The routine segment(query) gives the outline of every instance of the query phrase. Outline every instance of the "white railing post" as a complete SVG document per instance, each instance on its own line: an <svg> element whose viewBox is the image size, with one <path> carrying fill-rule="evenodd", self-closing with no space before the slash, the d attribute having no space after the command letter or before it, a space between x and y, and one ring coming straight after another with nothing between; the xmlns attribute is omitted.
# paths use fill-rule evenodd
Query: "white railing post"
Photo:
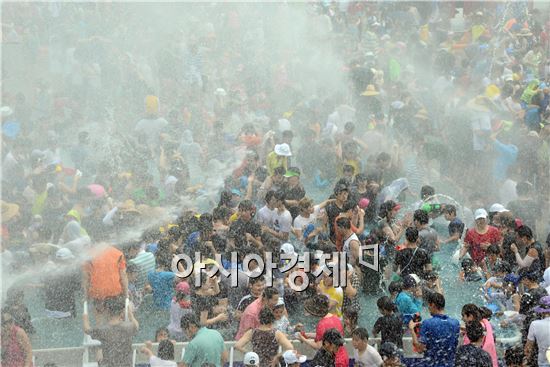
<svg viewBox="0 0 550 367"><path fill-rule="evenodd" d="M229 367L233 367L234 353L234 348L233 345L230 349L229 360Z"/></svg>

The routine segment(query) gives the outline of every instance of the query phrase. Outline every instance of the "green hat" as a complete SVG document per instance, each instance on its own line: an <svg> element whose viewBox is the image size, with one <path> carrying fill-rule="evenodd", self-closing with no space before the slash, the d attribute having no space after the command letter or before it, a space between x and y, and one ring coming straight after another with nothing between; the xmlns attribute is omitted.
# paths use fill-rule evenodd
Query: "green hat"
<svg viewBox="0 0 550 367"><path fill-rule="evenodd" d="M299 169L295 168L287 170L285 174L284 175L285 178L295 177L299 177L301 173L300 173Z"/></svg>

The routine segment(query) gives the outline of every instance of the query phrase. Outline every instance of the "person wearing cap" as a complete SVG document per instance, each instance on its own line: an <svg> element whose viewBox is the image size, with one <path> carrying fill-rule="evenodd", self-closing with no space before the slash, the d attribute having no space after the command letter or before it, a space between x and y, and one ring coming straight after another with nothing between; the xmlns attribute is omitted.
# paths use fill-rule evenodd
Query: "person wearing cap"
<svg viewBox="0 0 550 367"><path fill-rule="evenodd" d="M181 326L181 318L186 314L192 313L193 311L191 307L192 305L190 301L190 285L185 281L181 281L175 285L175 295L171 301L170 312L170 322L167 328L171 337L177 340L183 340L184 336Z"/></svg>
<svg viewBox="0 0 550 367"><path fill-rule="evenodd" d="M286 350L282 355L285 365L284 367L299 367L301 364L306 362L307 358L308 357L304 355L300 355L296 350Z"/></svg>
<svg viewBox="0 0 550 367"><path fill-rule="evenodd" d="M407 325L414 315L422 311L422 291L420 285L420 280L416 274L410 274L403 277L403 290L398 295L395 301L399 311L402 315L404 324Z"/></svg>
<svg viewBox="0 0 550 367"><path fill-rule="evenodd" d="M285 143L280 144L276 144L273 151L267 155L266 160L266 166L268 170L268 175L272 176L276 167L283 167L286 171L288 168L288 157L292 156L292 154L289 145Z"/></svg>
<svg viewBox="0 0 550 367"><path fill-rule="evenodd" d="M333 328L325 331L322 336L320 348L310 362L310 366L324 366L347 367L349 364L349 358L346 350L344 346L345 342L340 331Z"/></svg>
<svg viewBox="0 0 550 367"><path fill-rule="evenodd" d="M243 359L243 363L245 367L259 367L260 365L260 360L258 354L254 352L248 352L244 355Z"/></svg>
<svg viewBox="0 0 550 367"><path fill-rule="evenodd" d="M424 365L442 367L454 367L455 352L458 345L460 330L460 325L459 321L444 314L445 304L445 300L444 296L438 293L432 293L428 300L428 308L432 317L421 322L419 337L414 331L417 323L412 320L407 324L411 333L413 346L420 352L424 352Z"/></svg>
<svg viewBox="0 0 550 367"><path fill-rule="evenodd" d="M378 353L382 359L382 367L400 367L404 366L401 361L403 355L403 351L395 344L391 342L385 342L380 345Z"/></svg>
<svg viewBox="0 0 550 367"><path fill-rule="evenodd" d="M529 360L534 352L535 342L538 347L538 355L537 359L539 367L549 367L550 363L546 355L548 350L550 350L550 296L544 296L539 301L539 305L534 310L541 318L532 322L529 327L527 339L525 346L525 357Z"/></svg>
<svg viewBox="0 0 550 367"><path fill-rule="evenodd" d="M485 270L485 265L484 260L487 248L492 245L499 245L502 237L498 229L492 226L488 225L488 215L484 208L479 208L474 212L475 226L476 227L468 229L464 241L464 245L459 254L459 258L462 258L467 252L474 262L484 270Z"/></svg>
<svg viewBox="0 0 550 367"><path fill-rule="evenodd" d="M76 308L75 295L81 288L81 275L74 261L75 257L68 248L60 248L55 254L55 261L56 267L54 271L46 273L41 286L44 292L44 298L46 315L51 318L61 318L76 317Z"/></svg>

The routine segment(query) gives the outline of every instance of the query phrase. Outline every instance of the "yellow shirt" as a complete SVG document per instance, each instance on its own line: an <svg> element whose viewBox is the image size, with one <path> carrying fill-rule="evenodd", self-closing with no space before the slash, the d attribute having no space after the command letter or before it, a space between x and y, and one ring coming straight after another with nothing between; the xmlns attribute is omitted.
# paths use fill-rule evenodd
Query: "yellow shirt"
<svg viewBox="0 0 550 367"><path fill-rule="evenodd" d="M334 286L326 287L322 280L319 284L319 288L322 294L324 294L329 297L329 299L337 303L335 310L335 315L341 318L343 314L342 311L344 294L342 288L340 287L335 288Z"/></svg>
<svg viewBox="0 0 550 367"><path fill-rule="evenodd" d="M282 156L278 156L275 152L272 152L267 155L266 160L266 164L269 176L273 176L275 168L279 167L283 167L287 170L287 164L288 162L287 157Z"/></svg>

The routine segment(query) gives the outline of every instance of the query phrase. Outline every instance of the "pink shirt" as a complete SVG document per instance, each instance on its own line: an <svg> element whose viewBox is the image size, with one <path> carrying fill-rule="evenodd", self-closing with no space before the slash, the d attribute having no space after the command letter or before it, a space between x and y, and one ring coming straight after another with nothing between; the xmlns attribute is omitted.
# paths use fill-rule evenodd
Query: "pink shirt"
<svg viewBox="0 0 550 367"><path fill-rule="evenodd" d="M318 322L316 330L315 342L321 341L323 336L326 331L332 328L336 329L344 336L344 331L342 323L340 319L336 315L330 314L331 316L325 317ZM349 367L349 357L345 346L341 346L338 350L335 356L335 367Z"/></svg>
<svg viewBox="0 0 550 367"><path fill-rule="evenodd" d="M259 297L246 308L243 313L241 317L238 331L235 337L235 340L239 340L247 330L256 328L260 325L259 322L259 314L263 306L261 299L263 297Z"/></svg>
<svg viewBox="0 0 550 367"><path fill-rule="evenodd" d="M491 356L492 362L493 367L498 367L498 360L496 350L493 333L492 326L488 320L482 319L481 323L482 323L486 331L485 339L482 348L484 350ZM464 346L471 343L468 337L464 334Z"/></svg>

